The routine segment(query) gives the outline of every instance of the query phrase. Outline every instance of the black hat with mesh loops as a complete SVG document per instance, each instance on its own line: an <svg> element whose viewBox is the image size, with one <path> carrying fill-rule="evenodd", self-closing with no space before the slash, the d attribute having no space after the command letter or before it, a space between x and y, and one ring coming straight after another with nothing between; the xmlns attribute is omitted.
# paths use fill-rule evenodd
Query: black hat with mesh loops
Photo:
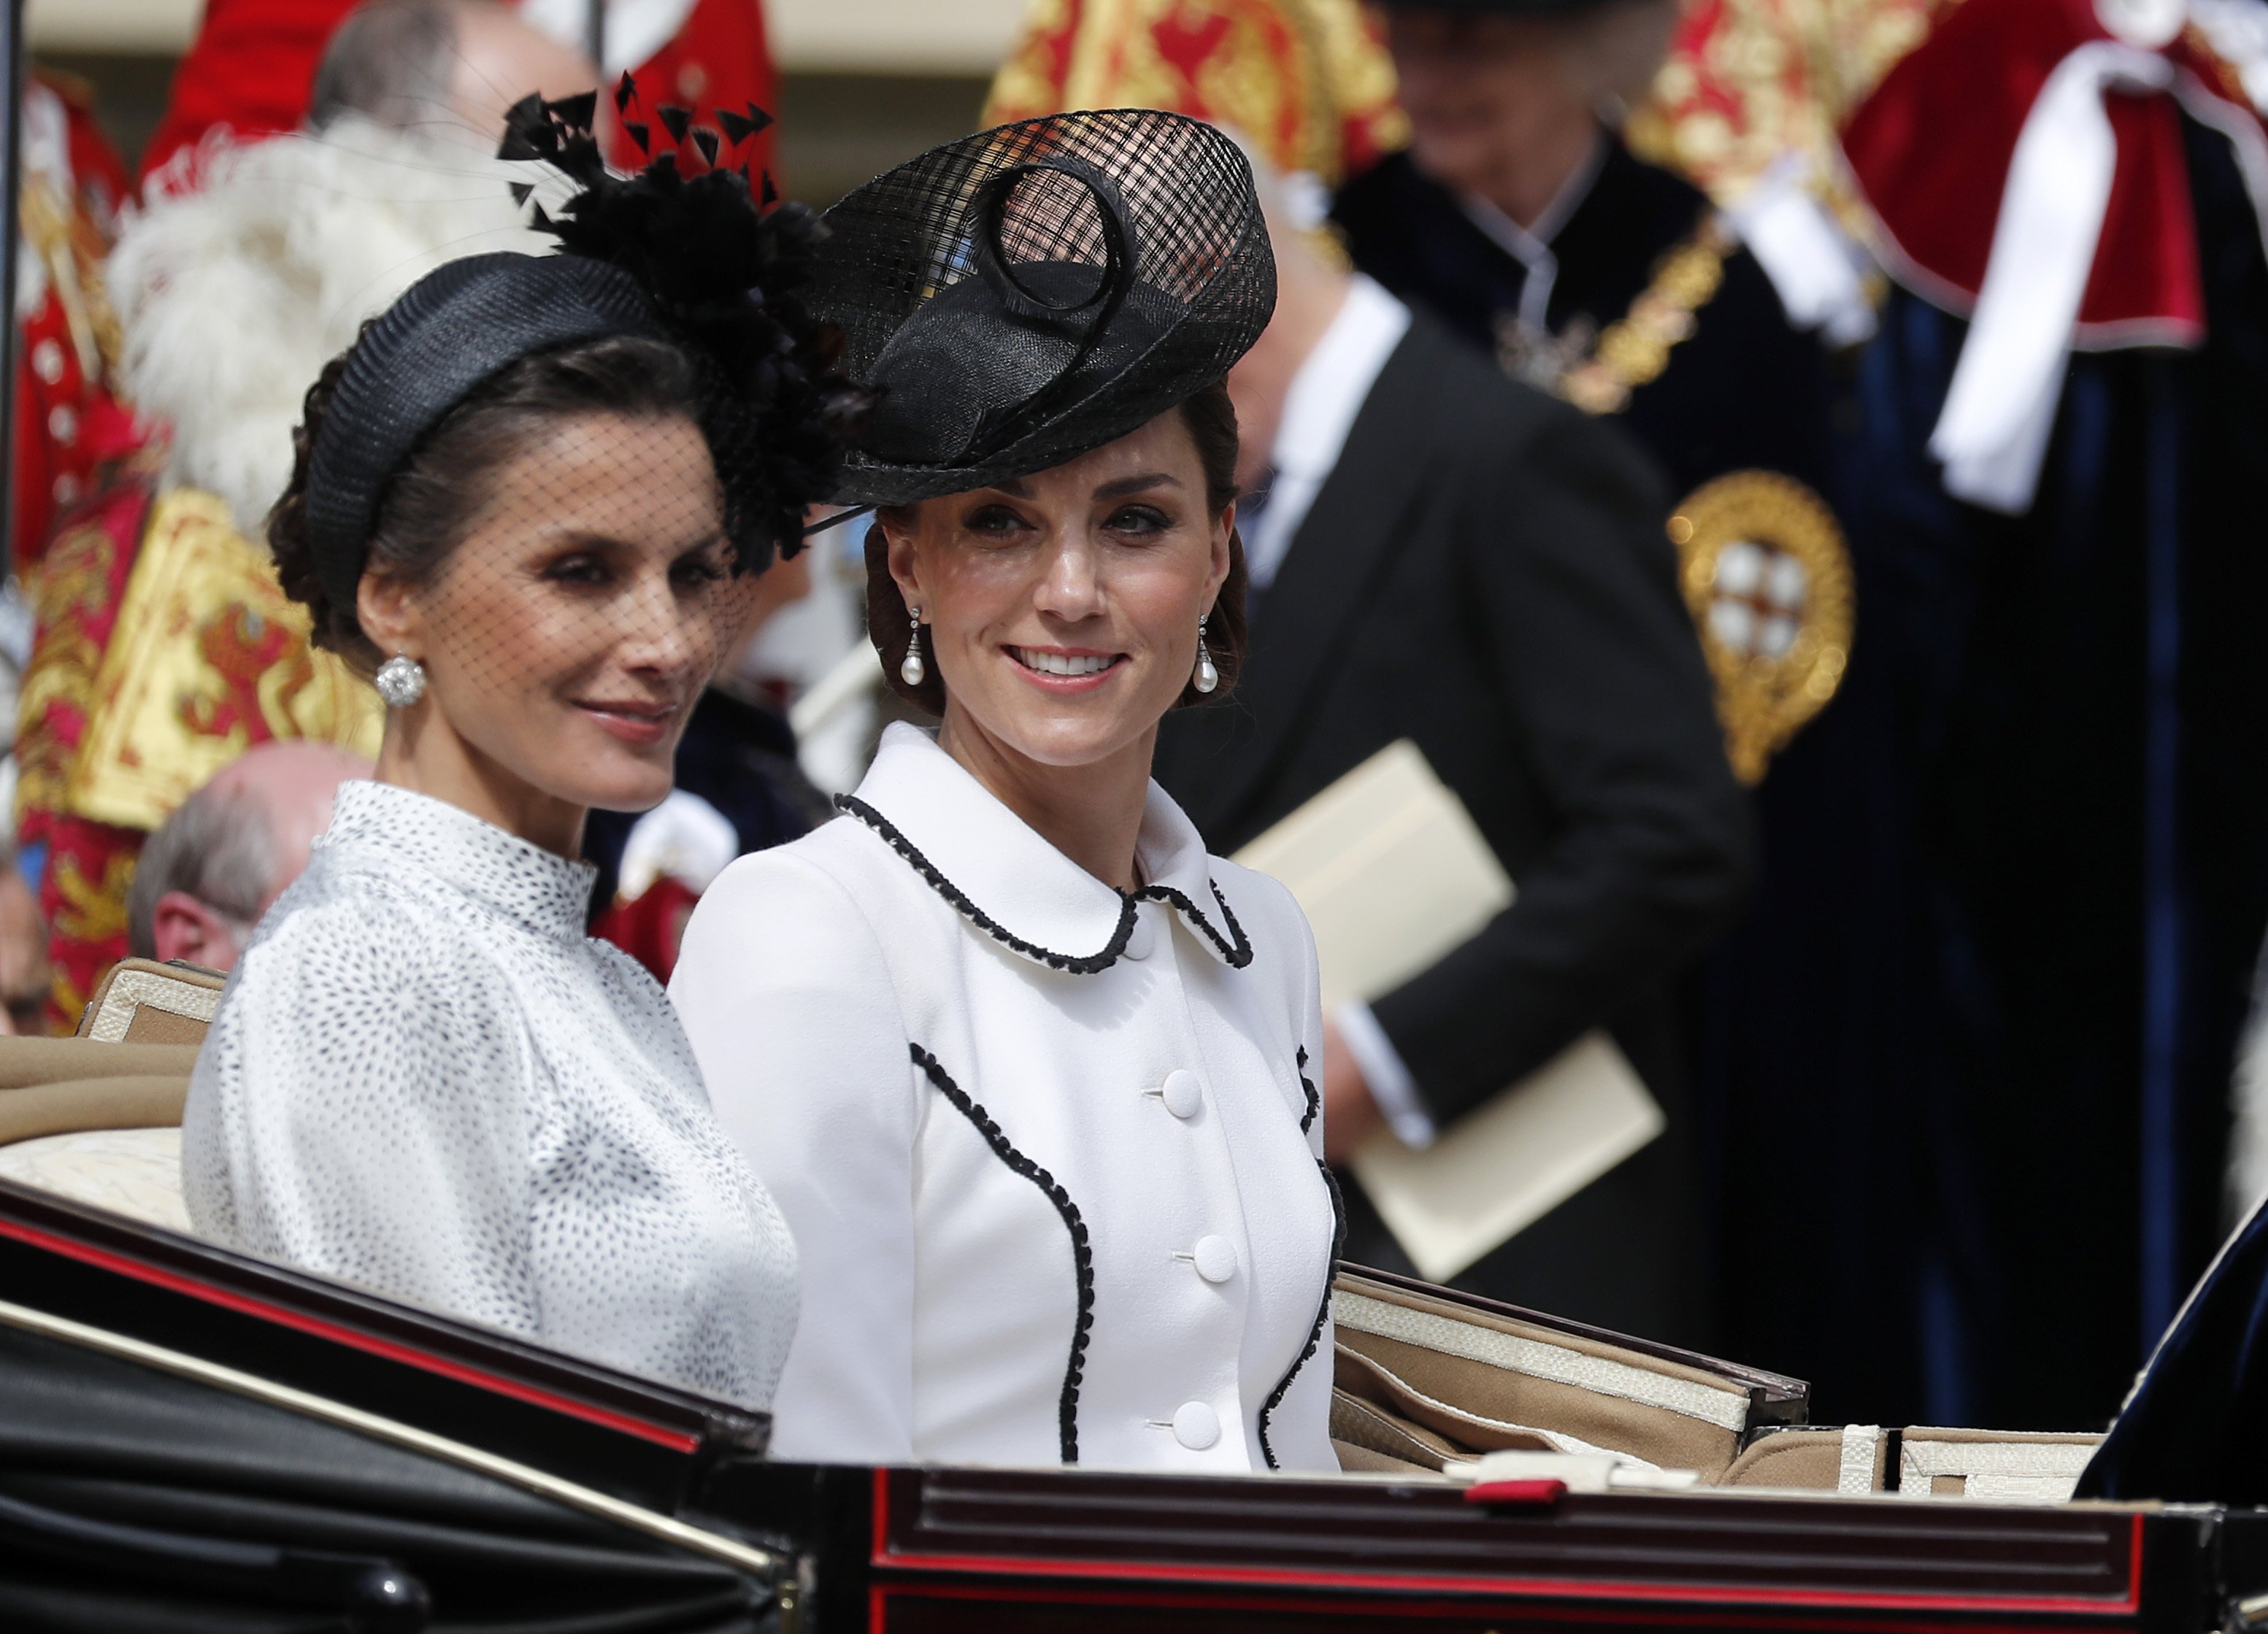
<svg viewBox="0 0 2268 1634"><path fill-rule="evenodd" d="M1275 269L1248 164L1230 138L1204 122L1153 109L1069 113L998 128L935 149L861 186L828 212L808 300L814 315L845 335L844 370L877 390L880 401L843 466L836 498L851 504L894 504L981 488L1051 467L1120 438L1225 375L1266 328L1275 303Z"/></svg>

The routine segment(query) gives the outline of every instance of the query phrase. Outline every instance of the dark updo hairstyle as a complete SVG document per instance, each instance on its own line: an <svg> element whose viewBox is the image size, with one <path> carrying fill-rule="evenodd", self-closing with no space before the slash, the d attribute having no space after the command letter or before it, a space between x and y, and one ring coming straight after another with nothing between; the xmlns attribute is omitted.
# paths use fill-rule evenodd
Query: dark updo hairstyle
<svg viewBox="0 0 2268 1634"><path fill-rule="evenodd" d="M385 487L367 548L364 570L420 585L431 583L494 497L496 473L563 422L594 414L703 420L702 373L690 356L671 342L630 335L575 342L519 358L469 392L421 438ZM290 485L268 518L268 535L283 589L311 611L313 642L336 652L367 679L387 658L362 629L355 606L334 604L317 569L306 515L311 456L352 349L332 360L306 397L301 423L294 433L295 465Z"/></svg>
<svg viewBox="0 0 2268 1634"><path fill-rule="evenodd" d="M877 522L865 534L865 553L868 577L866 613L869 635L882 660L887 684L898 697L936 717L944 712L946 692L933 657L919 686L907 686L900 673L913 628L903 597L889 570L886 530ZM1214 383L1184 400L1177 408L1195 443L1205 480L1208 519L1217 516L1237 497L1236 471L1240 449L1236 415L1225 383ZM1173 706L1181 709L1232 694L1248 644L1245 606L1247 568L1241 536L1233 527L1229 541L1229 568L1206 624L1204 639L1219 678L1215 692L1200 693L1188 681ZM913 506L878 512L909 524Z"/></svg>

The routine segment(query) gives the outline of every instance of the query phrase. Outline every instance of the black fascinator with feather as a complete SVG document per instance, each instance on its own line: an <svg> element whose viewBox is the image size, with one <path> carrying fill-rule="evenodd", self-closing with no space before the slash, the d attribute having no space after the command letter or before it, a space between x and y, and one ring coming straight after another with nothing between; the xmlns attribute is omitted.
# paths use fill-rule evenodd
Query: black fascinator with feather
<svg viewBox="0 0 2268 1634"><path fill-rule="evenodd" d="M841 345L839 333L818 323L803 303L824 227L799 203L775 202L768 174L760 202L747 169L722 166L714 134L696 129L711 168L688 177L667 151L627 177L608 171L593 132L593 93L548 103L532 94L509 111L500 158L545 161L581 188L554 217L535 207L534 225L556 236L564 253L627 270L647 293L666 328L716 373L716 416L707 429L727 497L727 526L747 565L763 566L771 547L791 555L801 547L803 507L831 488L841 448L867 411L868 394L830 371ZM718 123L744 144L770 121L753 107L746 117L718 110ZM635 94L625 75L621 99Z"/></svg>
<svg viewBox="0 0 2268 1634"><path fill-rule="evenodd" d="M803 509L835 487L841 448L863 419L870 396L834 371L841 339L806 309L804 295L823 227L799 204L760 205L746 172L719 165L688 176L670 152L630 176L608 171L593 133L596 92L548 102L532 94L509 111L500 158L546 164L578 189L553 211L534 204L532 224L559 240L558 255L483 254L453 262L422 279L368 326L349 354L309 457L306 522L315 567L334 605L350 607L388 484L423 438L476 387L513 364L541 352L621 335L666 342L688 355L701 378L699 417L723 491L725 528L738 570L755 570L801 546ZM752 109L726 128L754 134L765 121ZM531 180L512 188L523 204L541 189Z"/></svg>

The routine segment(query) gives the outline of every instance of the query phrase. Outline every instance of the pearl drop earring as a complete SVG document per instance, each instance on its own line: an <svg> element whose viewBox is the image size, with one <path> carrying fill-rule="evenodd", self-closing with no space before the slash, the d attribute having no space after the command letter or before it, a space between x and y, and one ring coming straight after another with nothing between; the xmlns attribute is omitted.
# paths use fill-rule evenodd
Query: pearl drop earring
<svg viewBox="0 0 2268 1634"><path fill-rule="evenodd" d="M1194 686L1200 694L1209 694L1215 690L1219 683L1219 673L1206 644L1205 633L1210 614L1200 616L1198 633L1198 651L1194 677Z"/></svg>
<svg viewBox="0 0 2268 1634"><path fill-rule="evenodd" d="M911 628L907 650L900 668L901 681L909 688L920 686L925 679L926 670L921 650L922 626L920 618L921 609L917 605L909 607Z"/></svg>

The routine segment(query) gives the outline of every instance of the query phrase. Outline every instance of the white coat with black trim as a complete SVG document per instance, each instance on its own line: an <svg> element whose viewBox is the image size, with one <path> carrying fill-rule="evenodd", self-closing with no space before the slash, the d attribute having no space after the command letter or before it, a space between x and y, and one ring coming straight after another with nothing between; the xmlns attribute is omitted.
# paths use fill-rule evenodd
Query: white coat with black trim
<svg viewBox="0 0 2268 1634"><path fill-rule="evenodd" d="M1026 825L919 730L895 725L843 816L798 843L740 859L711 885L691 918L671 988L720 1120L765 1183L796 1235L803 1278L802 1315L775 1399L775 1456L818 1461L1079 1464L1187 1471L1336 1468L1328 1432L1332 1344L1326 1299L1338 1226L1320 1130L1321 1022L1315 953L1303 916L1278 883L1213 857L1174 801L1152 784L1137 847L1144 887L1130 896L1097 880Z"/></svg>

